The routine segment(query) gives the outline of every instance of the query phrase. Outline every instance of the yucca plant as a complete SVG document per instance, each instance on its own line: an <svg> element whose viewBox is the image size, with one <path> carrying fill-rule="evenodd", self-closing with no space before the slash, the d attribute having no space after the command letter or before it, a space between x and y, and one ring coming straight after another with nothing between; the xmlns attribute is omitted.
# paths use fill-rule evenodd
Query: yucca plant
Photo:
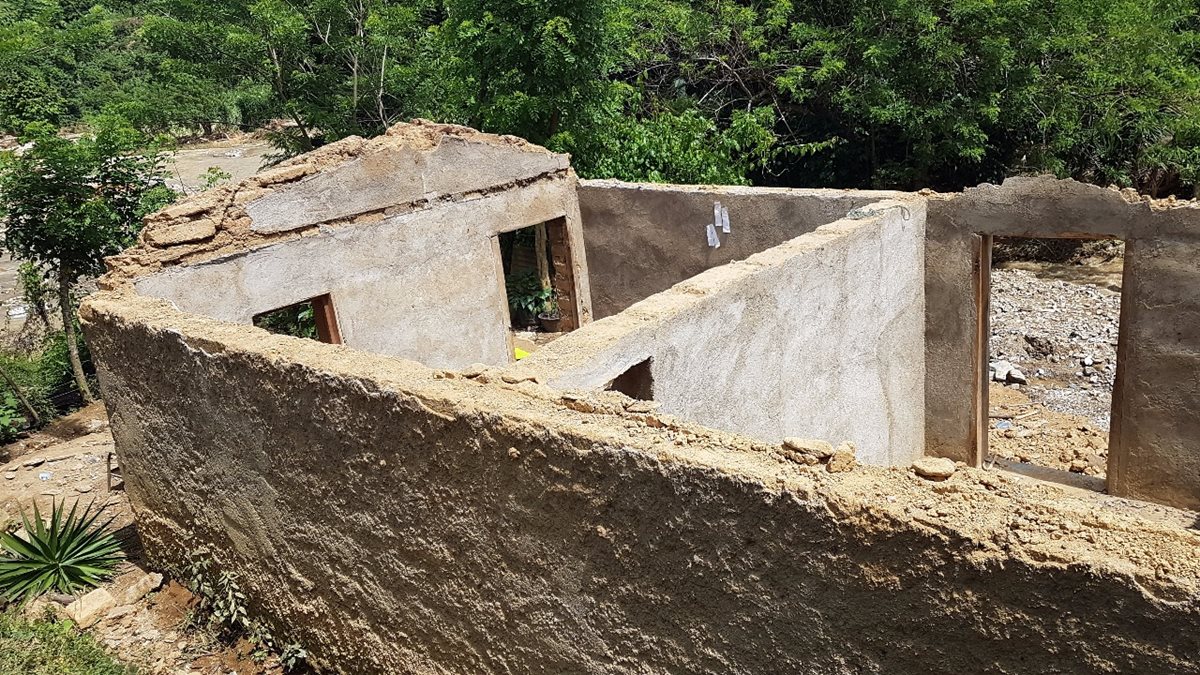
<svg viewBox="0 0 1200 675"><path fill-rule="evenodd" d="M94 501L78 514L76 502L67 513L65 502L53 504L49 524L44 522L35 503L32 522L22 510L25 539L10 533L0 534L0 595L11 601L24 602L51 590L69 595L82 588L93 587L108 578L123 557L118 541L108 529L113 519L97 524L102 509L93 509Z"/></svg>

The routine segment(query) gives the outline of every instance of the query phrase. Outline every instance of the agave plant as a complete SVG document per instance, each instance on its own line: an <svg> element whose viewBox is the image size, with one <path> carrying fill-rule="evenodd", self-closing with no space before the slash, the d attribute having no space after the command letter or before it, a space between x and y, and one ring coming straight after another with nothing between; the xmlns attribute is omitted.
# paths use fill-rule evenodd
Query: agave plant
<svg viewBox="0 0 1200 675"><path fill-rule="evenodd" d="M78 501L67 512L65 502L53 504L49 524L45 523L35 503L32 522L22 510L25 539L10 533L0 533L0 596L12 601L26 601L51 590L68 595L82 588L98 586L100 582L108 578L123 557L117 539L108 529L112 520L97 524L102 509L93 509L94 502L77 514Z"/></svg>

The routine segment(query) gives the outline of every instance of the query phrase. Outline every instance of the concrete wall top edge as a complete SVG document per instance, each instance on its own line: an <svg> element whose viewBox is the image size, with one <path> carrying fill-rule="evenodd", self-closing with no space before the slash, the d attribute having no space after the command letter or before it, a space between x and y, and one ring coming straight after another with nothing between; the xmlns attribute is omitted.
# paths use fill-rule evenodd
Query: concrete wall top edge
<svg viewBox="0 0 1200 675"><path fill-rule="evenodd" d="M234 185L222 186L180 201L148 217L137 246L107 260L108 272L100 281L101 288L114 288L167 267L227 256L287 238L313 235L315 226L372 223L397 213L432 208L538 182L568 181L573 190L575 180L566 155L554 153L515 137L486 134L464 127L415 120L409 124L397 124L382 135L369 140L351 136L289 160Z"/></svg>
<svg viewBox="0 0 1200 675"><path fill-rule="evenodd" d="M717 430L662 415L625 412L616 394L578 392L568 395L527 378L505 376L503 370L491 369L470 376L347 348L273 334L255 327L230 324L176 310L167 302L122 291L102 291L87 297L81 305L81 317L90 339L102 333L138 331L143 339L177 341L196 359L231 359L256 363L255 368L302 369L339 386L396 398L398 406L441 419L484 415L498 424L526 424L532 433L566 439L578 452L643 453L664 465L678 464L704 470L710 480L756 483L767 494L790 494L794 499L826 505L835 514L861 521L865 512L890 522L910 521L912 503L955 501L955 508L929 521L944 536L958 538L977 555L1024 559L1036 566L1083 565L1103 576L1127 578L1129 586L1153 598L1162 579L1175 598L1181 593L1200 602L1200 556L1178 553L1200 548L1194 536L1174 526L1127 511L1097 514L1105 495L1067 495L1052 488L1031 486L999 474L961 468L956 493L934 490L937 484L915 478L907 469L860 466L850 473L834 474L788 461L767 444L733 433ZM1030 528L1058 532L1060 522L1072 523L1073 532L1094 531L1086 546L1062 547L1057 541L1007 538L1008 526L983 514L1021 513ZM899 501L881 497L888 494L901 495ZM1003 553L996 542L1004 534Z"/></svg>
<svg viewBox="0 0 1200 675"><path fill-rule="evenodd" d="M791 195L809 197L833 197L851 194L882 199L889 198L903 198L917 193L891 190L863 190L847 188L795 188L725 185L702 185L659 183L630 182L613 179L581 179L579 183L581 188L592 189L617 189L656 192L674 192L697 193L719 195L723 194L746 195Z"/></svg>
<svg viewBox="0 0 1200 675"><path fill-rule="evenodd" d="M692 308L710 301L714 295L765 269L781 265L794 258L811 254L829 243L859 231L879 227L886 211L896 208L924 208L924 198L906 194L902 199L885 199L858 210L859 216L842 218L741 260L710 268L634 304L620 313L606 317L565 335L509 367L515 373L534 374L543 381L552 383L564 375L578 369L593 366L598 356L631 335L654 329L656 325ZM645 358L631 352L621 362L611 364L610 371L596 375L595 386L600 386L629 366Z"/></svg>
<svg viewBox="0 0 1200 675"><path fill-rule="evenodd" d="M1008 178L1000 185L985 184L954 194L938 194L930 200L930 215L935 222L966 233L999 236L1057 238L1115 238L1124 239L1173 237L1200 238L1200 201L1152 200L1128 189L1120 190L1046 176Z"/></svg>

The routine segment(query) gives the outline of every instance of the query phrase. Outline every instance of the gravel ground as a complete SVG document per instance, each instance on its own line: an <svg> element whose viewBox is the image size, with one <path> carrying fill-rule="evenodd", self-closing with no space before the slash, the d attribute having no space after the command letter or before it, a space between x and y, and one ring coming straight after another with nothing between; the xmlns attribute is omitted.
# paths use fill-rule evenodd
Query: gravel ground
<svg viewBox="0 0 1200 675"><path fill-rule="evenodd" d="M1010 384L1025 377L1027 384L1015 384L1032 400L1051 410L1086 417L1102 430L1108 429L1115 368L1120 295L1109 288L1039 277L1029 270L997 269L992 272L990 355L992 363L1007 362L1019 369L1020 375L1007 377Z"/></svg>

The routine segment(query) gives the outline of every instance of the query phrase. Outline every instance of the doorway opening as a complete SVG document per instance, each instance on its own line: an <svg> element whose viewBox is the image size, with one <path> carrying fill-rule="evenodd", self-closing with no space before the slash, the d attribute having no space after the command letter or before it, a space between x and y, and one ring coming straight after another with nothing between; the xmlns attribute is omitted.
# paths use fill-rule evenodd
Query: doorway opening
<svg viewBox="0 0 1200 675"><path fill-rule="evenodd" d="M576 299L574 267L565 218L564 217L499 234L496 239L496 247L500 260L513 349L513 358L518 360L565 333L578 328L580 323Z"/></svg>
<svg viewBox="0 0 1200 675"><path fill-rule="evenodd" d="M253 317L253 324L274 333L317 340L329 344L341 344L342 342L330 294L325 294L304 301L258 314Z"/></svg>
<svg viewBox="0 0 1200 675"><path fill-rule="evenodd" d="M1105 487L1114 390L1118 371L1121 295L1124 260L1124 244L1112 239L985 238L989 273L982 275L986 350L981 397L986 411L986 431L981 438L986 463L1038 478L1099 490Z"/></svg>

